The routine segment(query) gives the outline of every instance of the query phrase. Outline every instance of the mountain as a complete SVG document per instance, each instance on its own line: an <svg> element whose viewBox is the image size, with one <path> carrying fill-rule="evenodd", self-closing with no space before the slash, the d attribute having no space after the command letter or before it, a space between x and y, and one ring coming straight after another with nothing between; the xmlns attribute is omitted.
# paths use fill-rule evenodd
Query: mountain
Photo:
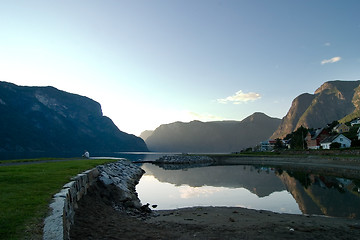
<svg viewBox="0 0 360 240"><path fill-rule="evenodd" d="M148 137L152 135L153 131L151 130L145 130L147 131L143 131L140 135L140 139L141 138L145 141Z"/></svg>
<svg viewBox="0 0 360 240"><path fill-rule="evenodd" d="M30 87L18 86L14 84L5 82L0 82L0 151L3 152L71 152L81 152L85 149L91 152L128 151L147 151L147 147L143 140L133 135L130 135L119 130L109 117L103 116L100 104L86 97L61 91L53 87Z"/></svg>
<svg viewBox="0 0 360 240"><path fill-rule="evenodd" d="M209 153L218 152L233 152L257 145L262 141L268 139L278 126L281 120L276 118L272 118L262 113L254 113L254 114L241 121L217 121L209 122L193 121L188 123L180 122L176 122L162 125L156 129L154 131L145 141L148 147L151 151L172 152L191 152L196 153L205 152Z"/></svg>
<svg viewBox="0 0 360 240"><path fill-rule="evenodd" d="M326 124L343 119L351 119L360 116L360 80L356 81L341 81L330 81L326 82L316 90L314 94L305 93L295 98L286 116L282 120L281 124L271 137L273 139L284 137L301 126L308 128L318 128L326 126Z"/></svg>

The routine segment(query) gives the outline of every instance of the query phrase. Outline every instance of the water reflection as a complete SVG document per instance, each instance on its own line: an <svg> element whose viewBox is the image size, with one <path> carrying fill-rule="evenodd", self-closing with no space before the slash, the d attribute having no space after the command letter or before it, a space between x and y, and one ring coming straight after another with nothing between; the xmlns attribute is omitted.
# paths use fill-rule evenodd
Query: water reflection
<svg viewBox="0 0 360 240"><path fill-rule="evenodd" d="M360 218L360 184L359 180L352 180L330 176L326 176L317 174L307 174L300 172L294 172L288 171L279 176L286 185L289 191L297 202L303 214L315 214L340 217L355 218Z"/></svg>
<svg viewBox="0 0 360 240"><path fill-rule="evenodd" d="M147 202L157 204L159 209L172 209L181 207L202 206L236 206L257 209L271 210L271 211L291 213L301 213L298 206L279 177L277 177L274 170L268 169L261 169L250 166L211 166L207 167L178 170L166 170L151 164L144 164L142 167L146 172L137 186L137 190L139 197L143 203Z"/></svg>
<svg viewBox="0 0 360 240"><path fill-rule="evenodd" d="M141 167L146 171L146 175L152 175L161 182L171 183L177 186L186 185L193 187L209 186L233 188L245 188L260 197L263 197L269 195L274 192L286 190L286 188L280 178L276 177L273 170L267 170L250 166L236 165L238 166L212 166L197 168L193 168L178 170L165 170L153 164L145 164Z"/></svg>
<svg viewBox="0 0 360 240"><path fill-rule="evenodd" d="M142 167L146 172L137 187L139 197L143 203L158 204L159 209L172 209L181 207L202 206L239 206L248 208L269 210L282 213L309 214L324 215L341 217L360 218L360 181L314 174L309 174L298 171L263 167L236 165L218 166L211 166L178 170L166 170L151 164L143 164Z"/></svg>

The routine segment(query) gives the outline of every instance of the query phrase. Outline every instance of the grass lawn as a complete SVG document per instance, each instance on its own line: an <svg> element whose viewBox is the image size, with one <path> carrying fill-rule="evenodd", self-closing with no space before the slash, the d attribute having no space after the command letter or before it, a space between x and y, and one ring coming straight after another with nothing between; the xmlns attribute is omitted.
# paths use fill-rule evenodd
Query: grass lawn
<svg viewBox="0 0 360 240"><path fill-rule="evenodd" d="M59 191L65 183L69 182L70 178L86 170L107 162L112 162L116 160L92 159L86 159L82 160L72 160L60 162L52 162L10 166L0 166L0 239L42 239L42 230L43 220L46 216L48 212L48 207L53 195Z"/></svg>

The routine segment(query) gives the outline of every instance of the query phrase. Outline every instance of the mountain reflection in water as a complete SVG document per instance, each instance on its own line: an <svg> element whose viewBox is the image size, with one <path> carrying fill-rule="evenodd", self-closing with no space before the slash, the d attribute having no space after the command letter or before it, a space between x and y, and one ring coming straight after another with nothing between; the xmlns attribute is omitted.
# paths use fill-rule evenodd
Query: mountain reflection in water
<svg viewBox="0 0 360 240"><path fill-rule="evenodd" d="M142 167L146 172L137 186L137 192L142 203L158 204L158 209L173 209L182 207L203 206L235 206L256 209L268 210L283 213L324 215L342 217L360 218L360 181L305 173L272 168L240 165L211 166L178 170L166 170L152 164L143 164Z"/></svg>

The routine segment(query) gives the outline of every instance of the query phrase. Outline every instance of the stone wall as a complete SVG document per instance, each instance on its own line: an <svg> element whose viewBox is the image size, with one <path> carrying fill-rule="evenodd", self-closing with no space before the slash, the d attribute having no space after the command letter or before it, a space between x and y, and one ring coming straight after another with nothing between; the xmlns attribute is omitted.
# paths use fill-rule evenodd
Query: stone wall
<svg viewBox="0 0 360 240"><path fill-rule="evenodd" d="M72 181L64 185L60 192L54 195L52 203L49 206L52 214L45 219L44 223L43 240L57 240L70 239L70 230L71 226L74 222L75 211L77 208L77 204L83 196L87 194L88 189L93 185L100 182L104 187L111 186L112 191L117 191L118 200L121 201L130 203L133 207L142 207L135 191L135 187L144 172L141 168L126 160L121 160L117 162L98 166L97 167L79 174L71 179Z"/></svg>
<svg viewBox="0 0 360 240"><path fill-rule="evenodd" d="M77 207L77 202L87 193L87 189L95 182L100 174L97 168L95 168L77 175L71 179L72 181L64 185L60 192L54 195L53 201L49 206L52 211L51 215L46 218L44 224L44 230L43 239L56 239L60 240L65 239L69 239L69 233L71 225L74 220L75 210Z"/></svg>

